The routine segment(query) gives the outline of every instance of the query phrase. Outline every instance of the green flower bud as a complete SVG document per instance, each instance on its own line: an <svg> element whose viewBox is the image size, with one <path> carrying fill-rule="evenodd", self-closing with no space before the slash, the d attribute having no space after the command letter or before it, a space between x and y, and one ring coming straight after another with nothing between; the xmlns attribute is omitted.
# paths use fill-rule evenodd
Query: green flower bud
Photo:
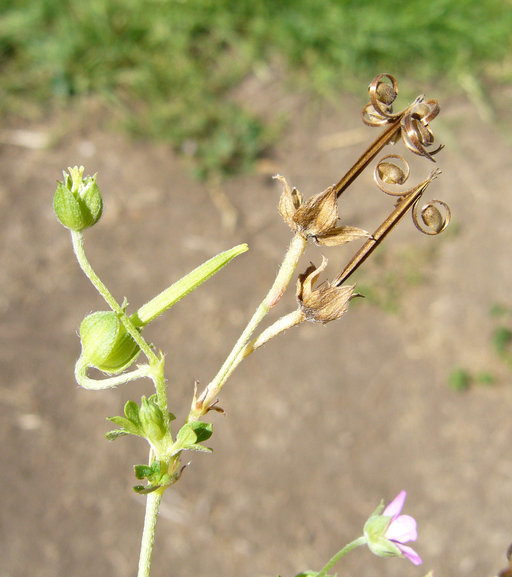
<svg viewBox="0 0 512 577"><path fill-rule="evenodd" d="M144 395L141 400L141 405L139 413L139 418L147 438L153 442L161 440L167 432L163 413L156 403L151 399L147 400Z"/></svg>
<svg viewBox="0 0 512 577"><path fill-rule="evenodd" d="M133 363L140 352L140 348L129 334L116 314L112 311L99 311L87 316L82 322L80 328L80 335L82 347L82 357L86 360L88 365L107 373L121 373Z"/></svg>
<svg viewBox="0 0 512 577"><path fill-rule="evenodd" d="M84 166L76 167L68 168L69 174L64 171L64 182L59 182L54 197L53 205L57 217L63 226L77 232L94 225L100 219L102 212L102 198L99 188L96 183L96 175L83 177Z"/></svg>

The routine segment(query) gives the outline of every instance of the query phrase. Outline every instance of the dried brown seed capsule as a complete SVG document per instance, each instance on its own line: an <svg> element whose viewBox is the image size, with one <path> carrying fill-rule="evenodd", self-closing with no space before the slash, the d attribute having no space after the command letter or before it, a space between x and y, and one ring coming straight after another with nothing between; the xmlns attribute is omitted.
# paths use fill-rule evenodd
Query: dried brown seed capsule
<svg viewBox="0 0 512 577"><path fill-rule="evenodd" d="M445 225L445 220L439 209L433 205L426 205L421 212L421 217L426 226L437 233L441 232L441 231Z"/></svg>
<svg viewBox="0 0 512 577"><path fill-rule="evenodd" d="M391 105L396 98L397 94L392 85L386 82L379 82L377 86L376 93L379 101L387 105Z"/></svg>
<svg viewBox="0 0 512 577"><path fill-rule="evenodd" d="M381 180L382 181L388 184L402 184L407 180L408 174L400 167L397 164L389 162L381 162L378 166L378 174Z"/></svg>

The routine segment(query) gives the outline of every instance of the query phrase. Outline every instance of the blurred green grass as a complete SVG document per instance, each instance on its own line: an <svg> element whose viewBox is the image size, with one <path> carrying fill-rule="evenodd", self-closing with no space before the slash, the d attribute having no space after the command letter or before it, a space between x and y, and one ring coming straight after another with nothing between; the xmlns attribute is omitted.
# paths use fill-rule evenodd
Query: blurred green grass
<svg viewBox="0 0 512 577"><path fill-rule="evenodd" d="M28 117L35 111L64 106L69 99L83 95L96 96L119 112L127 126L135 133L172 142L178 148L193 150L199 177L219 173L227 174L248 168L277 137L276 118L259 118L250 108L231 98L233 90L249 75L277 64L291 89L306 91L317 97L334 99L337 91L361 90L379 72L390 72L402 79L438 82L456 91L467 79L509 81L512 43L512 3L508 0L407 0L281 0L194 0L3 0L0 4L0 112Z"/></svg>

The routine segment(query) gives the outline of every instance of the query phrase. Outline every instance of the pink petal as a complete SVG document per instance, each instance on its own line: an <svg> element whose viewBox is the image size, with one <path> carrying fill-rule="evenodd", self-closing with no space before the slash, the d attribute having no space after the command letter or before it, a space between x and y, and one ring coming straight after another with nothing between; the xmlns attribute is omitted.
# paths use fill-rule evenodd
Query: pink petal
<svg viewBox="0 0 512 577"><path fill-rule="evenodd" d="M406 497L406 491L401 491L393 501L389 503L381 515L393 517L399 515L404 505Z"/></svg>
<svg viewBox="0 0 512 577"><path fill-rule="evenodd" d="M385 535L387 539L401 543L405 543L409 541L415 541L417 538L417 524L415 519L408 515L400 515L391 521L386 531Z"/></svg>
<svg viewBox="0 0 512 577"><path fill-rule="evenodd" d="M404 545L398 544L397 545L398 547L404 556L411 561L414 565L418 565L422 564L422 560L421 558L416 551L415 551L410 547Z"/></svg>

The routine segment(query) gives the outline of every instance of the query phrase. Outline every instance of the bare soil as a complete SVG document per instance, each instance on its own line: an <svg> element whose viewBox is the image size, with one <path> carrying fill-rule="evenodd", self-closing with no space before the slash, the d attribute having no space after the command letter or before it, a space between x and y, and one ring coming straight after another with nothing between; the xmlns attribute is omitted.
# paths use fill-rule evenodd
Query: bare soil
<svg viewBox="0 0 512 577"><path fill-rule="evenodd" d="M431 567L440 576L492 576L506 564L505 552L512 539L512 373L491 348L492 333L500 322L488 313L494 303L511 306L512 149L503 124L485 122L472 105L459 98L442 102L443 112L432 128L446 147L437 160L443 172L426 193L450 204L453 214L452 228L438 237L421 236L407 216L359 279L381 299L358 299L342 319L327 326L300 325L253 355L238 368L222 393L221 404L227 415L214 415L213 455L194 454L180 482L165 495L156 539L153 576L209 575L228 577L291 576L307 568L318 569L342 545L360 535L364 522L382 498L390 500L402 489L409 491L405 510L419 520L420 569L400 559L381 560L362 549L353 553L336 569L342 575L423 576ZM338 180L376 133L376 129L360 129L360 103L348 98L337 108L312 106L302 97L280 99L257 86L250 86L253 101L289 111L290 123L280 144L256 174L231 179L216 193L190 176L190 166L165 145L131 140L112 129L106 114L90 102L31 125L12 125L2 130L0 149L0 375L1 488L0 577L135 576L145 499L132 493L132 465L147 459L146 445L136 438L107 443L103 434L111 428L104 417L122 413L124 402L152 392L148 381L101 392L88 392L75 385L72 368L81 348L75 332L85 314L105 307L76 265L67 232L56 222L51 205L56 182L65 167L83 163L89 173L97 172L105 203L103 221L86 235L86 249L96 270L120 300L125 295L134 309L211 255L246 241L250 250L153 324L146 335L166 353L171 408L181 420L187 414L196 378L204 385L215 373L273 279L291 236L276 210L280 189L269 175L280 172L307 197ZM374 187L368 170L342 200L341 215L344 223L374 229L393 204ZM473 374L492 373L496 383L457 392L448 386L448 376L458 366ZM301 269L327 255L331 279L356 248L310 248ZM223 227L218 199L228 200L238 215L235 229ZM423 160L413 166L418 181L433 168ZM283 314L295 306L292 293L281 304Z"/></svg>

